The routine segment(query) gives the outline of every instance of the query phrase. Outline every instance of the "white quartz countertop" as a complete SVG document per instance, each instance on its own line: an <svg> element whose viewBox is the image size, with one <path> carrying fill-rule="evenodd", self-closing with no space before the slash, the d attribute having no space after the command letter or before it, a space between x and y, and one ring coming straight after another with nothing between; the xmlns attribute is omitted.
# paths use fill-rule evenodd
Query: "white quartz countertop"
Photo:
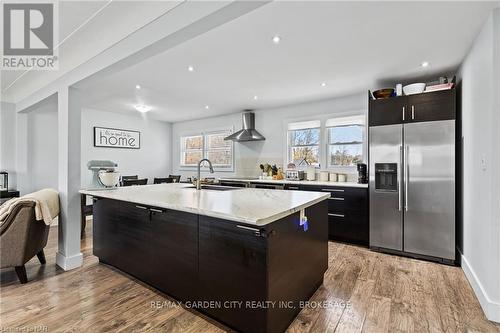
<svg viewBox="0 0 500 333"><path fill-rule="evenodd" d="M298 191L289 191L243 188L225 191L189 188L190 184L176 183L166 184L121 187L111 190L81 190L80 193L92 196L130 202L138 204L181 211L239 222L259 226L268 224L327 199L330 195L329 193Z"/></svg>
<svg viewBox="0 0 500 333"><path fill-rule="evenodd" d="M316 186L330 186L351 187L364 188L368 188L368 184L362 184L351 182L340 182L310 181L304 180L300 181L288 180L278 180L254 179L250 178L246 179L242 178L220 178L220 180L225 181L235 181L257 183L283 184L307 185Z"/></svg>

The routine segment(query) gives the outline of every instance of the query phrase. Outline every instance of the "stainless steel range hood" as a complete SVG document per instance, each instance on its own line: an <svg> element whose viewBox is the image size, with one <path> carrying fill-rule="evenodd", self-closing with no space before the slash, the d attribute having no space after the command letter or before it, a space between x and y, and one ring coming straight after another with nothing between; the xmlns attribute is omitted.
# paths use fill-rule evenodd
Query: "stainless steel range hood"
<svg viewBox="0 0 500 333"><path fill-rule="evenodd" d="M242 120L242 129L232 134L225 138L225 140L231 140L237 142L256 141L260 141L265 140L265 137L260 134L255 128L255 115L253 112L245 111L242 115L243 119Z"/></svg>

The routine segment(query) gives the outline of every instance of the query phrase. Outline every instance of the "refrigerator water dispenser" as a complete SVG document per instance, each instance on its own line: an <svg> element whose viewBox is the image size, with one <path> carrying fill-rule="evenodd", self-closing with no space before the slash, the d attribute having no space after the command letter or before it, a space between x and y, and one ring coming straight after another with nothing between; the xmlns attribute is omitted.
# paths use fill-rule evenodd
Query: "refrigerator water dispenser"
<svg viewBox="0 0 500 333"><path fill-rule="evenodd" d="M398 179L397 172L397 163L375 163L375 190L380 191L384 191L397 192Z"/></svg>

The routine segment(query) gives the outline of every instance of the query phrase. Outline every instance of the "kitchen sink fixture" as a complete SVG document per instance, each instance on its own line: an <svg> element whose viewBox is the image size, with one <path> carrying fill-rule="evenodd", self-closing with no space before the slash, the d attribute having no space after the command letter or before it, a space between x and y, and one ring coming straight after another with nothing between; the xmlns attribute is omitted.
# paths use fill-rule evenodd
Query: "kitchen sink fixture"
<svg viewBox="0 0 500 333"><path fill-rule="evenodd" d="M197 167L197 174L196 185L196 189L199 190L201 189L201 164L206 161L208 164L210 173L214 173L214 170L212 164L210 160L205 158L199 161Z"/></svg>

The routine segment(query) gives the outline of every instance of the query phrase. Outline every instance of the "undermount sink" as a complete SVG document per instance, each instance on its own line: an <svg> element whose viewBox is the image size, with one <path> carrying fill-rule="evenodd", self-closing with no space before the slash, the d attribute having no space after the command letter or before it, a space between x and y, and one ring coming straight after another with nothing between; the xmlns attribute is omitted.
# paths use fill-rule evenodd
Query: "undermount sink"
<svg viewBox="0 0 500 333"><path fill-rule="evenodd" d="M209 190L226 191L239 189L241 188L235 187L226 186L210 185L202 185L201 188L203 190ZM196 188L196 186L186 186L188 187L183 187L186 188Z"/></svg>

